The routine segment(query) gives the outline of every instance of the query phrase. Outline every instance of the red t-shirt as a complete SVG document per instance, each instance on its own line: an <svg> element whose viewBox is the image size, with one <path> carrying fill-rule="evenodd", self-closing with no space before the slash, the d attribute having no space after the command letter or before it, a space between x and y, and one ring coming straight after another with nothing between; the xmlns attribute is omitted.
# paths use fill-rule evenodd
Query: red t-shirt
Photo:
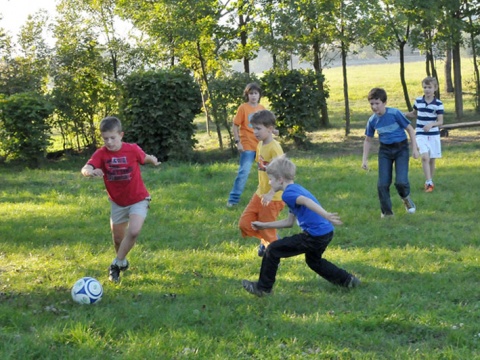
<svg viewBox="0 0 480 360"><path fill-rule="evenodd" d="M130 206L147 198L149 194L143 182L139 164L143 164L146 156L145 152L137 144L123 143L121 149L117 151L110 151L105 147L98 149L86 163L96 168L100 168L104 173L104 181L108 195L113 202L120 206Z"/></svg>

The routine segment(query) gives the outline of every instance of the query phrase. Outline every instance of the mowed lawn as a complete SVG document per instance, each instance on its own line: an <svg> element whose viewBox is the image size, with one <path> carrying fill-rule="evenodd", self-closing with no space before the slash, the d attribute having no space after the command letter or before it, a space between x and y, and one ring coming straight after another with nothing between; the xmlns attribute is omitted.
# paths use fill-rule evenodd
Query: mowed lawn
<svg viewBox="0 0 480 360"><path fill-rule="evenodd" d="M87 158L75 157L49 163L40 169L26 169L12 165L0 165L0 358L7 359L480 359L479 211L478 169L480 165L479 129L452 130L448 138L443 138L443 158L437 162L436 188L433 193L423 193L423 177L420 160L411 160L410 178L417 214L407 214L393 186L391 190L395 217L381 220L376 190L377 170L375 154L371 153L369 173L361 170L362 129L369 115L366 92L377 83L363 81L365 91L352 90L358 97L352 134L345 139L341 115L332 115L332 127L311 134L312 143L307 150L298 150L285 143L285 150L298 167L297 181L313 192L328 211L338 212L345 224L339 227L324 256L362 279L360 288L348 290L331 285L310 270L301 256L281 261L273 297L255 298L241 288L241 279L257 279L261 259L256 254L257 240L240 238L237 221L256 186L256 175L253 170L239 208L228 209L225 205L237 168L236 158L193 164L162 164L159 168L143 167L143 177L153 197L151 209L137 245L128 256L131 266L118 285L107 282L107 268L114 256L109 231L109 206L101 179L84 179L79 172ZM104 286L104 298L94 306L75 304L70 297L71 286L82 276L95 276ZM342 109L335 69L330 69L332 96L330 108L334 114ZM385 65L382 71L376 69L386 84L396 65ZM280 236L299 232L298 227L279 231ZM357 76L371 68L360 67L354 70ZM208 159L210 149L204 148L202 157ZM207 139L209 135L198 133L199 139Z"/></svg>

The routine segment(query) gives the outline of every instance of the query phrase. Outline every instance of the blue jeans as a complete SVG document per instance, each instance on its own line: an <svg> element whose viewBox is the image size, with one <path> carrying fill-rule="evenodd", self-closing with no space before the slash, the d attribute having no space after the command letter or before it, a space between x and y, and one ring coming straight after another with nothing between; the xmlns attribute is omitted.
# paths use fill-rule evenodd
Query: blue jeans
<svg viewBox="0 0 480 360"><path fill-rule="evenodd" d="M408 178L409 160L409 151L408 142L406 141L389 145L381 144L378 155L378 179L377 188L382 214L393 214L392 209L392 205L390 195L390 187L392 180L393 167L395 163L395 186L400 197L405 198L410 194L410 186Z"/></svg>
<svg viewBox="0 0 480 360"><path fill-rule="evenodd" d="M286 237L273 242L267 247L264 257L263 255L258 284L258 288L267 292L271 291L276 279L276 275L281 258L287 258L302 254L305 254L305 260L308 266L316 273L333 284L343 286L347 285L351 275L346 271L338 267L322 257L323 254L333 237L333 231L321 236L312 236L304 232L296 235Z"/></svg>
<svg viewBox="0 0 480 360"><path fill-rule="evenodd" d="M256 151L244 151L240 153L240 158L239 169L231 191L229 197L228 202L232 204L238 204L240 200L240 197L244 190L250 171L256 155Z"/></svg>

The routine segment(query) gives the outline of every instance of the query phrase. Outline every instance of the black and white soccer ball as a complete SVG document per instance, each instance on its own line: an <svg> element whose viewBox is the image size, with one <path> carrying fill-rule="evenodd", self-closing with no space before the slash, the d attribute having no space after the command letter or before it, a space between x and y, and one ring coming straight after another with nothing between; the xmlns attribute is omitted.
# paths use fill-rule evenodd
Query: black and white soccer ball
<svg viewBox="0 0 480 360"><path fill-rule="evenodd" d="M103 288L100 282L94 278L90 277L83 277L76 282L73 286L71 292L72 297L74 301L80 304L92 304L96 303L100 301L103 295Z"/></svg>

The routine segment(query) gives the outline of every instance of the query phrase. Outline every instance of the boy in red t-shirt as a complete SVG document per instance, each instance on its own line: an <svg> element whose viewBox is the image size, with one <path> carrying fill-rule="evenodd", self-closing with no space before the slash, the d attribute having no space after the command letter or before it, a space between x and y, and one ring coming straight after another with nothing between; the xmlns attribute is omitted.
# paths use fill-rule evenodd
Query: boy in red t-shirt
<svg viewBox="0 0 480 360"><path fill-rule="evenodd" d="M111 205L111 216L110 221L113 240L116 256L109 268L109 279L115 282L119 281L121 271L127 270L129 266L126 256L133 247L140 232L147 214L151 198L142 180L139 164L148 164L159 165L160 163L155 156L146 154L138 145L122 142L123 134L121 121L115 117L105 117L100 124L100 131L105 145L96 151L81 170L82 175L86 177L103 177Z"/></svg>

